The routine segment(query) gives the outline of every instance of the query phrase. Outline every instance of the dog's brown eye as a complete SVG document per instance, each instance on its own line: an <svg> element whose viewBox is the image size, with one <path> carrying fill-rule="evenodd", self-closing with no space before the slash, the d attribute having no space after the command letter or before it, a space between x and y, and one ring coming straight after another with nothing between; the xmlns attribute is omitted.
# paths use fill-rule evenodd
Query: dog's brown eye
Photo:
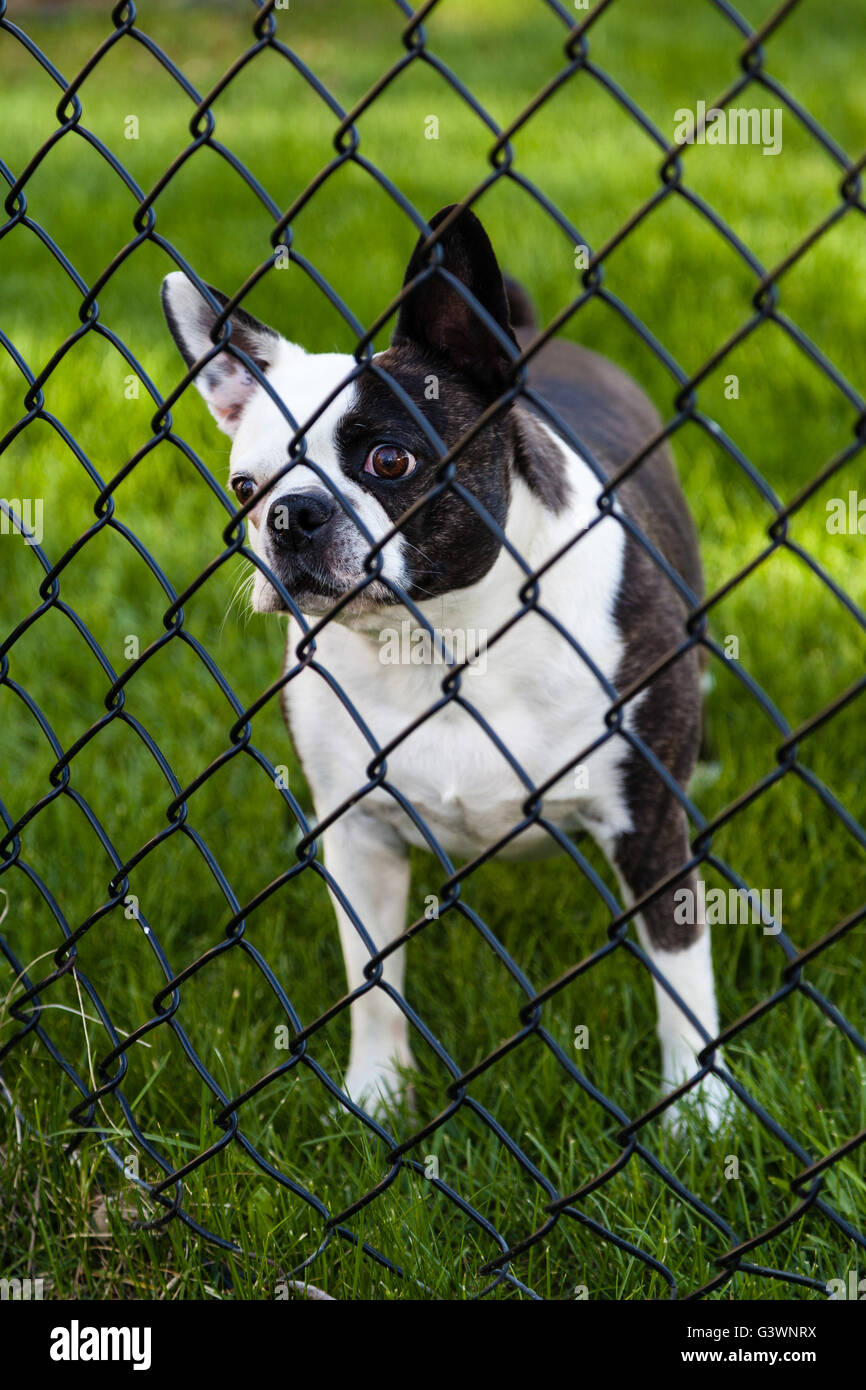
<svg viewBox="0 0 866 1390"><path fill-rule="evenodd" d="M256 486L252 479L245 477L239 477L231 481L231 486L238 500L242 505L249 501L256 489Z"/></svg>
<svg viewBox="0 0 866 1390"><path fill-rule="evenodd" d="M385 479L398 479L409 475L414 469L416 465L415 457L407 450L401 446L383 444L372 449L365 462L364 471Z"/></svg>

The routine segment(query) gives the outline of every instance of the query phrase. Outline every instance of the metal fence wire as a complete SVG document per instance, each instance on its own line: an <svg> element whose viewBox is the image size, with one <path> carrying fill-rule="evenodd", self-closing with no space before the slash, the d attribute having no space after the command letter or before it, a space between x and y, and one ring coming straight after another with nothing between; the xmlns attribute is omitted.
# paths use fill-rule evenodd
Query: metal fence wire
<svg viewBox="0 0 866 1390"><path fill-rule="evenodd" d="M252 718L303 670L317 670L366 729L364 718L317 659L317 636L330 616L310 625L246 540L245 507L231 505L207 467L173 429L172 408L207 362L226 351L262 381L260 369L232 343L228 315L285 255L321 290L357 338L355 374L375 372L372 341L402 300L402 290L366 328L316 268L293 246L293 221L326 181L347 164L376 182L429 244L429 274L437 275L437 240L422 214L365 154L358 120L408 66L419 63L438 74L490 134L489 167L463 201L470 207L499 180L509 180L549 216L552 235L585 246L587 238L519 168L511 141L564 84L595 82L642 127L658 149L658 186L604 245L590 249L578 294L513 362L510 386L489 413L491 417L519 397L533 402L588 461L599 477L598 520L612 514L661 566L663 559L614 503L617 489L660 441L673 438L686 423L708 433L749 480L767 512L766 544L751 562L701 602L664 566L691 606L682 642L628 690L612 691L602 740L626 739L648 759L687 811L692 828L690 867L709 866L742 889L739 873L712 849L717 832L784 778L797 779L834 814L839 832L866 848L865 830L800 757L814 734L865 691L865 677L793 729L741 663L725 663L778 732L776 767L709 821L623 721L624 708L665 669L699 645L715 663L726 658L707 626L715 604L782 551L797 557L838 601L840 615L866 628L864 613L790 533L789 522L824 483L859 455L866 437L865 400L778 304L783 276L841 219L865 213L861 177L866 155L853 161L768 71L766 44L797 2L789 0L757 31L725 0L708 0L728 23L740 71L714 105L724 109L755 89L779 106L812 137L838 169L838 205L779 263L768 269L685 180L690 150L669 140L591 56L591 34L613 2L602 0L587 14L548 0L538 10L561 36L562 68L506 129L501 129L461 80L433 51L423 24L440 0L428 0L416 12L403 0L402 50L354 109L347 111L286 42L275 0L257 7L248 47L205 96L140 26L132 0L113 6L104 41L71 81L10 18L0 0L2 41L20 44L20 61L39 65L58 88L57 125L23 170L0 167L8 188L0 241L17 228L40 240L80 296L79 323L43 367L31 365L1 331L0 344L22 379L22 414L0 443L0 451L42 421L82 465L84 487L96 490L93 523L60 555L31 546L43 572L32 605L0 645L0 687L25 707L53 759L48 790L15 820L1 800L0 885L23 874L57 924L49 967L33 971L14 949L14 911L0 942L11 972L8 1009L16 1027L0 1049L10 1079L17 1050L36 1041L78 1097L70 1112L73 1127L99 1135L118 1167L124 1154L103 1120L108 1112L165 1176L139 1185L157 1209L150 1226L175 1220L226 1249L238 1249L184 1209L185 1179L230 1146L238 1146L272 1182L307 1204L318 1246L302 1267L315 1280L316 1262L333 1242L359 1243L353 1219L368 1205L393 1200L397 1175L407 1168L429 1179L445 1222L459 1211L490 1246L481 1270L483 1289L541 1297L515 1270L516 1257L549 1238L557 1223L578 1223L587 1239L611 1244L665 1281L671 1295L705 1296L745 1272L824 1294L821 1280L762 1261L761 1250L795 1222L830 1223L858 1253L866 1238L825 1196L829 1169L864 1142L866 1131L848 1136L828 1153L810 1153L749 1092L715 1052L797 991L866 1058L866 1043L856 1028L809 980L807 967L866 917L863 905L802 950L782 931L766 938L766 951L779 954L775 989L708 1041L689 1086L713 1070L798 1166L779 1222L745 1240L713 1207L714 1182L692 1192L645 1142L675 1095L634 1116L596 1088L546 1027L547 1003L615 951L650 969L628 924L658 888L624 910L607 895L610 924L605 944L538 988L460 891L484 855L456 869L417 810L411 812L442 869L438 919L459 918L489 946L490 969L508 972L525 997L511 1035L467 1072L452 1057L422 1017L383 980L381 954L370 959L367 982L303 1024L285 989L279 962L265 960L245 929L249 913L302 874L331 883L318 846L322 827L311 823L289 787L280 792L299 830L295 861L249 903L237 900L222 855L193 828L195 791L233 758L248 758L273 783L276 769L252 741ZM270 245L214 325L214 346L164 400L133 351L100 318L98 298L123 264L149 242L201 287L195 270L158 228L159 199L181 169L205 147L226 161L274 219ZM843 397L851 413L852 441L784 506L756 467L698 404L700 384L739 344L773 322ZM683 200L749 269L755 286L742 324L696 372L686 373L636 315L605 286L604 262L642 220L668 200ZM525 366L542 344L593 302L619 317L659 361L672 382L672 412L661 430L612 478L527 382ZM164 980L149 1017L127 1036L116 1027L101 997L101 980L78 968L79 945L124 909L134 869L174 837L185 837L206 864L225 898L226 919L217 945L180 965L177 941L164 946L141 905L141 925ZM384 1121L351 1105L317 1056L317 1034L362 992L389 989L442 1070L443 1107L399 1143ZM280 56L313 90L333 115L333 156L286 212L277 205L246 165L218 139L214 104L237 75L266 52ZM563 1090L602 1108L615 1124L620 1156L573 1191L560 1191L519 1136L507 1131L472 1093L477 1079L531 1039L558 1062ZM265 1089L278 1092L297 1067L318 1079L323 1111L335 1098L364 1125L382 1178L334 1211L319 1196L312 1162L306 1184L288 1176L244 1133L244 1108ZM305 633L287 670L247 709L184 619L192 595L236 555L265 572ZM116 44L140 44L191 102L190 140L148 193L83 121L82 94L87 82ZM262 972L289 1028L291 1044L282 1062L234 1096L225 1093L184 1028L183 997L217 958L234 953ZM163 440L182 451L229 516L217 558L180 593L117 511L114 491ZM110 342L153 399L152 436L107 480L46 405L45 387L72 348L89 334ZM95 282L87 284L27 203L29 182L58 142L86 141L118 178L118 194L137 199L130 237ZM184 644L206 667L235 713L221 752L188 786L179 783L160 748L158 729L146 729L125 707L138 672L170 644ZM107 527L135 549L166 596L163 633L119 674L90 629L64 598L64 569ZM76 759L116 721L126 726L157 762L171 791L163 828L125 861L75 781ZM631 1165L651 1171L673 1201L691 1206L724 1247L703 1287L679 1291L663 1252L586 1214L585 1201ZM36 700L15 680L16 642L54 611L74 626L105 676L104 714L70 746L62 746ZM475 1116L540 1193L543 1217L534 1228L507 1236L452 1183L425 1171L424 1148L461 1113ZM180 1165L147 1133L125 1084L132 1048L167 1029L214 1100L214 1137ZM70 920L27 856L28 826L59 798L71 798L115 868L103 898L83 921ZM55 986L71 974L100 1027L91 1037L92 1071L62 1052L49 1006ZM395 728L385 749L372 740L352 803L378 788L390 790L388 756L411 731ZM459 486L454 462L467 439L449 453L418 409L401 398L441 462L429 497ZM474 707L462 665L445 671L441 699L424 717L433 719L448 702L461 704L495 741L497 735ZM545 614L543 576L525 563L513 621ZM543 791L528 784L522 819L499 844L533 824L547 830ZM577 844L565 848L588 891L605 891ZM294 435L284 470L307 458L305 436L285 409ZM382 542L371 548L361 589L380 576ZM400 1265L362 1239L364 1254L399 1275ZM407 943L435 925L422 916L400 938ZM579 764L587 749L565 750L561 774ZM411 600L395 589L418 622L434 634ZM5 501L4 512L19 530L26 524ZM471 493L460 487L462 501L483 515ZM485 512L484 520L502 543L505 535Z"/></svg>

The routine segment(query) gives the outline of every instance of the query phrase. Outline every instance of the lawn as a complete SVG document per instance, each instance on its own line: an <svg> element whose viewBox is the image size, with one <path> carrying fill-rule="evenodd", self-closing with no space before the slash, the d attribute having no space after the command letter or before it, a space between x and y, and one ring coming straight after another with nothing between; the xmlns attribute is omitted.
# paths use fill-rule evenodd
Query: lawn
<svg viewBox="0 0 866 1390"><path fill-rule="evenodd" d="M69 1115L81 1095L32 1035L6 1055L3 1275L44 1278L52 1297L274 1298L285 1272L309 1260L309 1279L334 1298L470 1298L489 1288L497 1238L516 1243L545 1224L546 1190L466 1104L418 1145L386 1191L343 1223L403 1273L337 1236L324 1245L323 1209L338 1213L391 1176L384 1145L358 1121L333 1115L313 1069L297 1065L240 1108L244 1142L321 1208L267 1174L233 1141L184 1179L183 1211L237 1251L204 1240L178 1221L138 1231L159 1210ZM206 847L239 903L249 902L293 862L298 827L263 765L235 756L190 795L183 833L169 833L128 875L153 936L114 907L79 939L77 965L43 993L42 1025L81 1078L92 1077L113 1044L85 986L90 980L120 1037L147 1022L166 980L152 941L176 974L223 941L232 912ZM665 1274L599 1235L602 1228L662 1263L685 1294L715 1278L719 1256L797 1210L791 1180L807 1163L743 1108L727 1132L675 1141L653 1122L640 1135L648 1154L717 1217L713 1222L637 1155L511 1263L520 1284L547 1298L638 1299L669 1296ZM166 592L120 527L136 535L178 594L223 550L227 448L193 389L173 407L174 429L217 480L210 489L188 454L164 441L113 489L116 525L98 528L62 572L59 594L120 675L134 636L142 653L165 632ZM177 1020L218 1087L230 1099L287 1059L276 1032L287 1018L258 961L266 961L305 1027L345 992L337 935L323 883L306 870L248 913L244 944L220 953L183 985ZM155 404L111 341L84 332L44 383L45 409L69 430L93 475L44 418L8 438L25 411L22 372L0 351L0 496L44 499L44 549L52 563L93 524L97 493L150 438ZM284 622L245 615L232 597L245 569L231 558L184 604L184 639L168 639L125 687L125 714L156 739L179 787L187 786L228 747L231 725L279 676ZM780 548L711 608L713 640L737 639L738 662L794 730L863 676L863 624L791 549ZM851 441L858 410L777 323L765 322L701 380L696 401L786 505ZM605 259L606 286L690 374L750 318L756 278L691 202L677 194L662 201ZM659 147L590 71L571 77L514 138L514 169L552 200L594 250L604 246L659 188ZM782 888L785 932L803 950L863 904L864 840L796 773L788 773L718 830L712 849L746 884ZM866 1058L810 997L794 990L726 1047L732 1074L814 1162L866 1126ZM740 73L738 32L710 0L615 0L588 33L592 62L671 139L677 110L720 97ZM840 171L825 149L786 111L783 150L696 145L683 155L684 182L771 268L839 205ZM433 65L414 59L359 118L360 152L426 215L474 190L489 171L490 132ZM567 1076L550 1049L531 1037L474 1081L469 1092L560 1194L588 1184L618 1160L617 1122ZM129 1171L149 1183L184 1165L223 1139L218 1102L166 1025L130 1049L121 1091L99 1101L93 1118ZM333 156L334 113L278 51L261 51L214 101L215 138L245 163L277 206L286 210ZM347 162L325 181L293 221L294 244L363 324L371 324L397 290L416 234L398 205L359 163ZM631 1117L653 1104L659 1081L650 980L618 949L544 1005L543 1025L594 1085ZM564 20L542 0L442 0L426 22L427 43L502 128L563 68ZM604 944L610 915L574 865L565 859L524 867L488 863L472 875L463 896L537 989ZM452 912L408 947L408 999L463 1068L469 1068L516 1031L523 995L479 933ZM156 199L156 229L210 282L232 293L269 253L273 217L225 159L199 148ZM148 191L190 141L191 101L142 44L123 36L83 82L81 121ZM68 131L26 182L28 212L90 286L134 236L135 198L89 142ZM853 160L866 148L866 90L851 59L863 27L859 0L838 0L829 15L805 0L765 43L766 66ZM866 237L862 209L852 208L779 279L779 306L856 389L866 392ZM298 0L278 16L278 33L348 112L401 55L405 16L386 0ZM676 433L674 451L700 534L711 594L763 552L774 510L713 433L691 422ZM131 723L112 718L73 756L69 786L95 814L123 862L166 828L175 791ZM12 645L9 670L66 751L104 716L110 679L68 615L53 604ZM18 224L0 239L0 327L36 375L79 326L80 293L33 230ZM781 735L727 662L715 660L696 805L711 820L776 768ZM106 904L115 866L82 807L69 793L50 798L21 831L21 859L44 884L71 932ZM527 283L546 322L581 290L573 243L516 179L499 179L477 205L505 267ZM99 291L100 321L124 342L163 396L179 382L182 367L159 310L159 282L173 264L154 240L143 240ZM253 6L140 1L138 23L204 94L252 43ZM7 30L0 29L0 159L16 178L56 127L59 90ZM863 536L827 530L827 503L866 485L859 455L794 514L788 533L862 612L866 595ZM8 682L0 683L0 801L11 824L49 792L55 756L35 716ZM353 334L310 277L298 265L269 274L245 303L310 351L352 351ZM721 1017L727 1027L779 988L785 959L778 941L750 925L715 931ZM866 821L861 696L801 742L799 761L861 825ZM858 1266L857 1247L815 1206L749 1254L751 1263L823 1283ZM626 367L670 420L678 384L621 314L596 297L563 330ZM45 8L10 0L8 10L68 80L111 32L110 4ZM0 931L33 982L47 974L62 931L28 874L14 866L0 876ZM861 923L809 962L802 978L863 1032L864 929ZM41 567L19 536L0 535L0 641L40 604ZM273 698L252 719L253 743L271 765L288 765L290 791L307 817L312 805ZM845 1220L864 1226L863 1147L828 1168L819 1195ZM422 1045L414 1111L390 1118L399 1142L444 1111L448 1076ZM814 1287L740 1270L712 1298L822 1297ZM314 1036L308 1054L338 1080L348 1055L345 1011ZM413 854L412 921L442 882L433 857ZM0 1048L18 1032L11 968L0 986ZM423 1176L436 1158L440 1179L490 1225L487 1229ZM760 26L775 5L747 0L746 19ZM217 663L237 703L214 680L199 651ZM574 1028L586 1023L593 1045L575 1054ZM740 104L779 105L752 86ZM489 1297L527 1296L503 1281Z"/></svg>

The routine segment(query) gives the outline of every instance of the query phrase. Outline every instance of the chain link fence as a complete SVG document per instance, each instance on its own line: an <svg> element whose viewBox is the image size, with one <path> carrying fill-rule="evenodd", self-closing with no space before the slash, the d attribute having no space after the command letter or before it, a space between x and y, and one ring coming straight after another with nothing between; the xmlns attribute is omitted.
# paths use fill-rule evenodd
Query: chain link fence
<svg viewBox="0 0 866 1390"><path fill-rule="evenodd" d="M186 617L200 589L238 557L267 572L248 544L244 519L195 450L176 433L171 413L202 361L163 398L135 351L103 321L98 302L120 269L147 245L202 286L194 268L160 228L159 203L180 171L210 150L242 179L274 222L269 245L250 249L250 275L218 316L211 358L232 348L227 321L232 310L286 259L316 286L356 338L356 375L373 372L373 341L402 300L387 287L378 320L365 326L293 241L293 222L345 165L374 182L403 211L411 237L430 231L424 215L366 154L358 123L374 102L412 64L432 69L473 114L489 139L488 167L459 199L474 207L498 181L508 180L549 217L550 237L586 250L578 291L513 364L512 385L490 414L520 398L533 401L589 461L599 479L599 518L614 514L659 565L663 558L613 506L617 490L659 443L686 428L706 433L749 482L766 519L764 549L700 602L686 592L691 610L681 644L627 690L613 692L600 741L629 739L686 808L692 827L690 865L712 869L737 890L747 886L736 865L713 848L724 828L783 781L797 780L832 814L838 833L866 849L864 826L808 765L812 737L864 694L865 676L794 728L742 663L732 663L709 627L716 605L785 551L833 595L839 623L866 626L864 612L794 535L793 521L832 477L848 478L866 439L866 408L859 392L780 306L785 275L840 221L863 215L862 168L774 78L769 65L773 36L796 5L788 0L756 31L724 0L711 1L729 29L735 76L713 105L724 112L744 101L781 107L819 146L837 170L838 199L832 211L777 264L767 267L687 181L690 148L664 133L592 58L592 40L614 0L582 13L554 0L538 5L538 22L559 31L560 70L506 129L500 129L476 96L438 56L424 26L444 0L413 8L396 0L405 24L392 64L349 111L291 47L288 19L274 0L257 8L248 45L212 90L202 94L146 31L131 0L111 8L103 42L75 76L59 71L0 2L2 42L19 45L21 64L38 64L57 88L56 126L23 168L0 167L7 188L0 244L12 233L38 238L77 294L79 323L46 363L28 361L2 330L0 342L20 385L20 415L0 442L0 454L40 423L79 461L83 491L92 496L93 522L63 553L49 552L32 537L32 607L16 616L0 647L0 691L32 720L31 758L51 763L42 793L19 815L1 792L0 884L8 893L0 945L9 968L1 1058L10 1088L22 1050L34 1045L71 1096L72 1150L87 1130L100 1137L121 1170L130 1144L163 1175L152 1180L126 1173L150 1207L150 1228L177 1222L228 1250L240 1249L185 1203L189 1179L224 1151L241 1152L294 1207L306 1206L315 1246L290 1277L317 1279L328 1250L345 1243L396 1276L401 1263L359 1234L359 1217L372 1205L400 1204L400 1174L415 1174L426 1184L440 1223L461 1219L489 1249L473 1272L482 1295L496 1291L538 1298L523 1258L564 1226L631 1257L635 1281L652 1272L677 1296L672 1265L650 1239L588 1215L589 1199L621 1176L645 1174L713 1234L713 1271L689 1297L737 1286L738 1274L777 1280L797 1296L825 1295L825 1280L773 1263L773 1240L797 1224L837 1231L855 1254L866 1247L864 1232L827 1197L827 1178L840 1161L861 1151L866 1131L846 1134L820 1152L808 1151L716 1055L792 995L802 996L865 1059L866 1043L855 1025L810 979L811 965L863 923L866 904L800 945L783 930L765 937L762 949L776 957L776 986L759 1002L728 1022L702 1053L694 1081L713 1070L797 1170L785 1186L777 1222L746 1237L718 1212L716 1179L693 1191L653 1145L671 1096L635 1114L598 1089L547 1023L552 1003L614 953L653 973L629 923L658 889L623 910L577 844L564 845L584 894L600 893L610 920L605 944L584 956L579 944L556 978L531 982L521 958L466 901L465 886L486 854L456 869L417 810L410 811L443 871L435 920L421 914L406 928L401 945L455 922L484 940L490 972L506 972L521 995L511 1034L467 1069L425 1021L422 965L410 966L409 1001L398 1001L439 1072L441 1109L417 1114L401 1133L347 1101L316 1043L368 988L383 988L384 951L370 960L367 984L304 1018L294 1004L285 959L265 958L247 924L264 902L304 877L332 883L321 857L318 827L253 736L253 721L302 671L317 670L366 729L364 718L317 659L316 636L330 619L311 624L267 571L305 633L283 673L251 703L243 702ZM842 398L850 415L850 442L787 502L700 404L701 383L747 339L774 324ZM709 820L622 720L624 710L665 668L698 647L733 673L742 693L776 728L776 767ZM717 236L748 270L754 288L740 325L696 371L685 371L638 316L605 285L605 262L660 205L678 199ZM526 381L526 365L547 339L574 323L589 305L601 306L638 335L670 380L670 412L662 429L612 478ZM521 167L512 141L564 86L598 83L657 147L657 187L604 245L594 247ZM142 899L137 919L163 981L148 1016L124 1032L104 1001L98 953L83 970L81 951L124 917L139 865L182 837L220 885L225 911L209 949L188 959L181 939L164 940ZM247 166L218 138L218 100L237 76L266 53L285 61L332 113L333 155L287 211L276 203ZM191 103L190 138L153 188L145 189L83 119L87 84L117 45L140 44ZM564 1095L604 1111L620 1153L610 1165L564 1188L548 1158L477 1099L479 1079L538 1046L554 1058ZM166 441L184 457L227 514L219 552L208 568L179 588L125 519L116 491ZM84 281L27 197L32 178L60 142L85 142L116 176L118 193L136 200L128 239L95 281ZM109 343L154 401L150 435L112 476L104 476L75 440L76 421L55 417L47 400L53 373L88 334ZM281 1062L230 1094L196 1036L185 1028L184 1000L214 968L240 969L241 958L265 980L291 1041ZM318 1190L312 1149L299 1182L244 1122L266 1096L280 1096L301 1071L319 1096L320 1112L336 1103L360 1125L380 1179L326 1203ZM232 889L229 821L225 843L213 843L195 829L196 792L235 759L248 760L264 783L276 786L296 831L294 857L283 873L246 901ZM64 597L64 571L108 530L133 549L165 596L162 634L119 671L89 626ZM161 728L147 727L128 709L137 676L172 645L203 664L233 713L221 730L222 749L188 781L175 772L160 749ZM161 829L128 855L121 852L75 774L90 745L119 724L154 758L169 790ZM16 644L59 614L71 624L102 672L104 714L63 743L38 702L16 678ZM63 797L74 804L114 871L84 919L73 919L27 858L32 822ZM155 1139L144 1115L160 1089L128 1085L131 1054L167 1035L212 1102L212 1126L184 1159ZM437 1135L470 1118L536 1193L538 1220L517 1232L491 1195L431 1170L426 1156ZM18 943L15 882L24 879L45 905L54 933L35 965ZM51 999L71 978L92 1023L86 1055L60 1043ZM370 738L369 764L357 769L357 792L330 820L376 789L390 790L388 757L412 731L395 728L385 749ZM430 497L458 486L454 461L467 439L449 454L419 411L403 400L442 461ZM526 584L515 598L514 623L545 612L543 574L522 561ZM495 742L498 734L473 709L463 666L447 671L437 706L462 702ZM544 788L531 788L518 824L488 854L531 825L545 827ZM286 411L294 435L284 471L307 458L305 436ZM7 530L32 531L12 500L1 500ZM370 550L363 587L381 575L381 542ZM564 749L561 774L577 766L590 750ZM167 678L165 719L184 689ZM463 501L482 516L480 504L462 487ZM418 623L430 624L404 596ZM505 534L483 514L501 544Z"/></svg>

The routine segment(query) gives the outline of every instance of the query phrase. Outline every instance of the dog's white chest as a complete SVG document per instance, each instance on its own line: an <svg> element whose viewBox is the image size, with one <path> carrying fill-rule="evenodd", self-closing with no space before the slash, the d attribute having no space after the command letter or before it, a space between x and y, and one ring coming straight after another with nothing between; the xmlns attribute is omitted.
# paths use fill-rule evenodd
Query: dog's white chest
<svg viewBox="0 0 866 1390"><path fill-rule="evenodd" d="M471 856L494 843L528 818L525 807L534 790L567 768L543 796L543 816L565 832L587 827L615 834L631 827L619 775L626 742L614 736L573 767L566 766L605 733L604 715L611 702L596 674L548 621L531 611L499 639L491 641L496 622L466 638L468 647L488 642L477 667L462 674L459 698L443 702L442 683L448 668L434 661L414 664L406 644L380 633L374 641L337 625L328 625L317 640L317 655L363 718L381 748L411 729L387 755L386 783L398 790L447 852ZM306 670L286 688L287 713L320 816L326 816L365 784L375 754L338 698L314 670ZM545 607L568 625L578 613L581 642L597 667L612 679L622 650L611 612L619 572L610 553L596 545L594 558L587 553L547 583ZM366 809L412 844L426 845L423 831L388 791L379 787L365 796ZM555 840L542 828L531 824L502 851L511 858L555 851ZM399 617L389 632L401 633Z"/></svg>

